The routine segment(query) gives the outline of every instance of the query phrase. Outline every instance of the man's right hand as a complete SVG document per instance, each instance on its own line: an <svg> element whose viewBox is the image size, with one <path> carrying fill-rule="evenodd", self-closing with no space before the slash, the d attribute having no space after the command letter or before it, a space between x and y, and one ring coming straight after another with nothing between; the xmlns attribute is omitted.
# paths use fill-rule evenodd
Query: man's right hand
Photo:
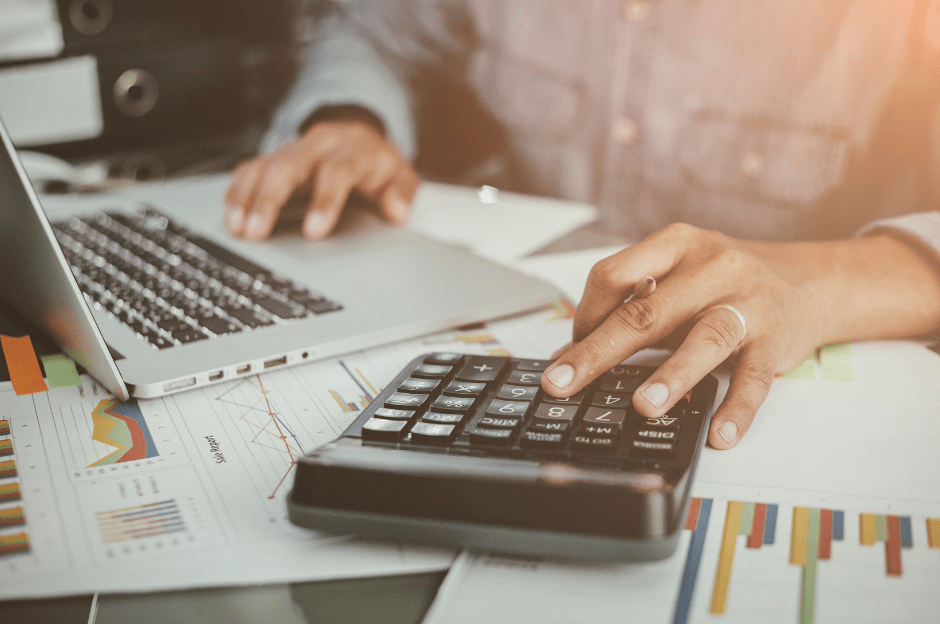
<svg viewBox="0 0 940 624"><path fill-rule="evenodd" d="M293 195L306 192L311 196L301 230L306 238L319 239L326 237L334 228L351 192L355 190L375 203L383 217L394 224L404 223L410 212L410 206L420 180L410 164L373 124L358 118L342 118L316 122L300 137L282 146L273 153L256 157L241 164L234 170L225 201L225 222L231 235L259 241L269 236L283 207Z"/></svg>

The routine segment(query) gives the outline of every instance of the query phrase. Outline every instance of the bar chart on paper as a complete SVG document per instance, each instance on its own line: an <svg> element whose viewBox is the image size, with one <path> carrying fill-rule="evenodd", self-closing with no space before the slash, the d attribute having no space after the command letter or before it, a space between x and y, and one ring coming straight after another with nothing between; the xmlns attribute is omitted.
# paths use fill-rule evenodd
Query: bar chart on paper
<svg viewBox="0 0 940 624"><path fill-rule="evenodd" d="M929 621L935 604L933 587L940 578L940 520L899 514L877 514L856 510L705 498L695 498L690 508L685 527L692 535L687 552L683 553L685 563L673 618L674 624L693 622L783 622L803 624L834 622Z"/></svg>

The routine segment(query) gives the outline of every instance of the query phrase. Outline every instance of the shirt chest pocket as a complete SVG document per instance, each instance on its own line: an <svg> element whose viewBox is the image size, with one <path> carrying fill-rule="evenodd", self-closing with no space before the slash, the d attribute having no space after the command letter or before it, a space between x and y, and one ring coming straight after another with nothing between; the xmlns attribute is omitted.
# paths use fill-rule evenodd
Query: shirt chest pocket
<svg viewBox="0 0 940 624"><path fill-rule="evenodd" d="M846 132L833 127L797 126L776 120L731 118L709 113L698 113L692 117L680 136L678 162L684 176L693 187L796 210L810 209L836 190L844 183L851 150L851 143Z"/></svg>
<svg viewBox="0 0 940 624"><path fill-rule="evenodd" d="M484 44L473 54L469 67L469 79L481 102L491 114L513 133L533 139L554 141L563 140L578 132L583 121L586 106L585 87L580 81L494 46Z"/></svg>

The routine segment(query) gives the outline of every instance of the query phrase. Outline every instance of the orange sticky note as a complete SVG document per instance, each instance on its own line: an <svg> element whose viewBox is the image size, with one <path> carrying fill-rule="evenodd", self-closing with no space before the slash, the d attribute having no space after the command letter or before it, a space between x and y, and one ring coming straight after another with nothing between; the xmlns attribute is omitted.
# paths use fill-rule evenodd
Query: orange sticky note
<svg viewBox="0 0 940 624"><path fill-rule="evenodd" d="M17 395L21 395L48 391L47 385L44 380L40 366L29 336L16 338L5 336L0 336L0 342L4 354L14 390Z"/></svg>

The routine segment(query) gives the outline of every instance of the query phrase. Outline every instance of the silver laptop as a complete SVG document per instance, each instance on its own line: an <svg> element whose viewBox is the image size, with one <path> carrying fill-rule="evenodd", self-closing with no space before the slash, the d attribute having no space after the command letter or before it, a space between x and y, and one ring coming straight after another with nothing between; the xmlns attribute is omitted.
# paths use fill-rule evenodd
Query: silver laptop
<svg viewBox="0 0 940 624"><path fill-rule="evenodd" d="M0 288L6 300L118 397L153 397L522 311L553 301L559 293L547 284L406 229L385 226L366 210L351 210L334 236L323 242L307 242L294 230L261 244L234 240L226 235L217 206L196 212L187 207L119 205L97 213L75 213L48 220L0 121Z"/></svg>

